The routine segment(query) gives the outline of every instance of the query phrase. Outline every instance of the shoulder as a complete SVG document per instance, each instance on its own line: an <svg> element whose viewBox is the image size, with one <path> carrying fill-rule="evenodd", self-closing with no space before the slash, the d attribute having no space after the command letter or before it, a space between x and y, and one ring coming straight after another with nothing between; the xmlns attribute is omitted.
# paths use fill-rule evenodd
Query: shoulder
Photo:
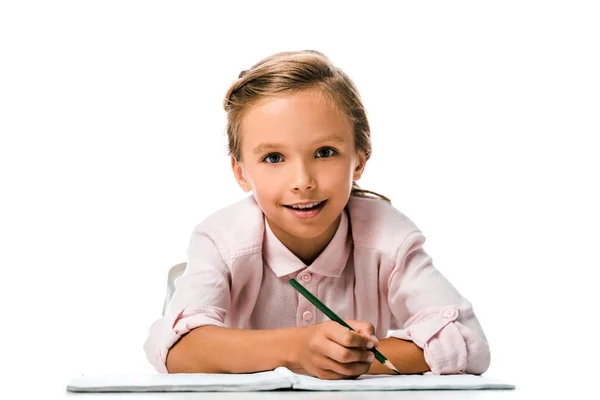
<svg viewBox="0 0 600 400"><path fill-rule="evenodd" d="M234 256L254 252L262 248L262 244L264 232L264 214L252 195L242 200L218 210L204 219L203 221L194 228L193 235L205 235L210 237L215 243L221 253L226 256Z"/></svg>
<svg viewBox="0 0 600 400"><path fill-rule="evenodd" d="M353 240L356 246L373 248L389 254L395 253L399 247L403 245L407 238L417 235L422 236L420 231L416 225L405 215L388 202L382 199L370 198L351 196L348 202L348 208L352 232Z"/></svg>

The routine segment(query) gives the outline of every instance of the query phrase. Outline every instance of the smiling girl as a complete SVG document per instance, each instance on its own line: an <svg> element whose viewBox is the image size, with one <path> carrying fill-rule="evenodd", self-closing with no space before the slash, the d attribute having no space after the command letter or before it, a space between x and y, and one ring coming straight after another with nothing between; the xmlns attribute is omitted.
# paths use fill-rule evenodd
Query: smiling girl
<svg viewBox="0 0 600 400"><path fill-rule="evenodd" d="M195 228L189 245L187 268L175 282L175 291L165 315L153 324L144 347L149 360L159 372L244 373L271 370L282 365L296 372L327 379L353 378L362 374L387 374L393 372L374 360L369 348L376 346L402 373L481 374L489 368L490 356L487 340L470 304L433 265L431 257L423 250L425 237L409 218L393 207L387 197L357 187L358 182L371 155L370 128L359 93L350 78L319 51L301 51L273 54L240 74L225 96L224 107L228 115L227 133L233 174L243 191L252 193L246 199L215 212ZM292 276L356 329L355 333L330 320L287 283Z"/></svg>

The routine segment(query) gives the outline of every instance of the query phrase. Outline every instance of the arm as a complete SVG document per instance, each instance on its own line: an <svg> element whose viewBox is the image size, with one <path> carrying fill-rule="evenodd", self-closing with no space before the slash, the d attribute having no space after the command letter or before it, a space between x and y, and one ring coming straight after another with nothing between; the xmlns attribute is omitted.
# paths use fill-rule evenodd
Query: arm
<svg viewBox="0 0 600 400"><path fill-rule="evenodd" d="M207 326L196 328L182 338L169 352L166 363L169 373L246 373L271 370L283 365L296 373L308 374L324 379L345 379L359 376L367 372L371 365L372 353L365 349L373 345L373 340L368 336L353 332L333 321L326 321L312 326L287 328L268 330L245 330Z"/></svg>
<svg viewBox="0 0 600 400"><path fill-rule="evenodd" d="M380 343L377 349L388 358L401 374L414 374L426 372L430 370L429 366L425 360L423 350L413 342L391 337L379 341ZM376 360L369 369L368 374L393 374L395 373Z"/></svg>
<svg viewBox="0 0 600 400"><path fill-rule="evenodd" d="M212 328L217 327L225 327L225 319L230 307L230 288L231 274L213 239L201 229L197 227L192 235L188 252L188 261L184 274L175 280L175 291L170 301L164 316L153 323L144 347L148 359L158 372L167 373L166 360L171 348L177 343L182 343L182 349L186 347L187 340L183 341L189 332L200 327ZM178 362L185 362L186 355L179 355Z"/></svg>
<svg viewBox="0 0 600 400"><path fill-rule="evenodd" d="M169 373L245 373L272 370L280 366L293 367L291 344L298 340L299 328L291 328L267 330L245 330L226 328L215 326L205 326L194 329L184 336L172 347L167 356L166 365Z"/></svg>
<svg viewBox="0 0 600 400"><path fill-rule="evenodd" d="M481 374L487 370L490 362L490 352L485 336L471 305L441 273L433 266L431 258L422 248L425 238L419 231L412 233L399 248L388 281L388 301L398 325L403 328L392 332L390 336L399 339L412 342L423 350L423 355L428 366L434 374L455 374L460 373ZM399 367L392 358L392 363Z"/></svg>

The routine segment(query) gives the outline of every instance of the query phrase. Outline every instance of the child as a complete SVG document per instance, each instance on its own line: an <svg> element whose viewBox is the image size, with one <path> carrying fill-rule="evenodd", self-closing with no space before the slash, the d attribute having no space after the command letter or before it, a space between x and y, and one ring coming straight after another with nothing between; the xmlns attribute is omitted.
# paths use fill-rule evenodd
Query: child
<svg viewBox="0 0 600 400"><path fill-rule="evenodd" d="M403 373L481 374L489 367L490 356L487 341L471 306L433 265L423 248L425 238L418 228L383 196L357 187L358 181L371 154L370 129L361 99L351 79L318 51L280 52L263 60L240 74L225 96L224 107L228 116L227 133L233 173L241 188L252 195L209 216L194 229L188 251L187 269L175 282L175 292L164 316L153 324L144 347L149 360L159 372L245 373L271 370L279 366L325 379L353 378L362 374L394 373L375 360L368 348L375 346ZM354 333L324 316L287 282L294 277L355 329Z"/></svg>

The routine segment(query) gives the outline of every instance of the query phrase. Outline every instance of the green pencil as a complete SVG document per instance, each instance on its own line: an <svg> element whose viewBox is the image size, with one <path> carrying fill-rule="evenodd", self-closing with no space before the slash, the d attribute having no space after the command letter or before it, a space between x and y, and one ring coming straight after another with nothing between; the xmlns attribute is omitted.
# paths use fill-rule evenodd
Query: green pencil
<svg viewBox="0 0 600 400"><path fill-rule="evenodd" d="M355 330L351 327L318 299L293 278L288 281L294 288L328 317L332 320L353 331ZM382 354L374 348L368 350L373 352L376 359L384 365L394 371L398 374L401 374L392 363Z"/></svg>

